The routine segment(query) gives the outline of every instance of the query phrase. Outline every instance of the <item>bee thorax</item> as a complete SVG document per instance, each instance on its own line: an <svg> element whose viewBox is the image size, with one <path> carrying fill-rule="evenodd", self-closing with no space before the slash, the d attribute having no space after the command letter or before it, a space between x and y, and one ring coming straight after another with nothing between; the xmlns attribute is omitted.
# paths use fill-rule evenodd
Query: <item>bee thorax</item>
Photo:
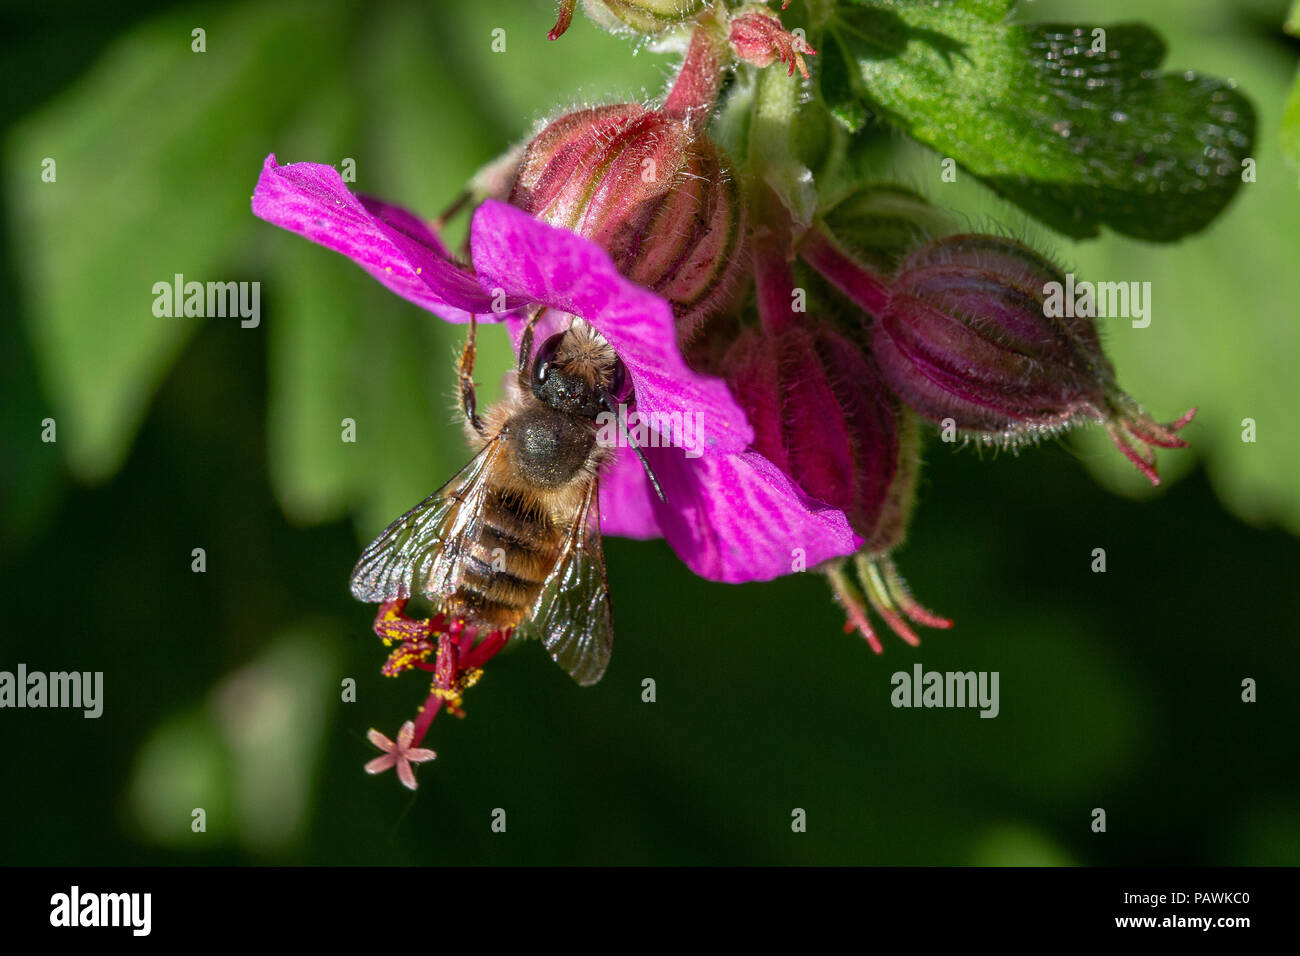
<svg viewBox="0 0 1300 956"><path fill-rule="evenodd" d="M543 405L536 405L522 412L511 421L507 437L509 453L522 478L529 483L541 487L555 488L567 484L585 469L595 444L595 430L590 422Z"/></svg>

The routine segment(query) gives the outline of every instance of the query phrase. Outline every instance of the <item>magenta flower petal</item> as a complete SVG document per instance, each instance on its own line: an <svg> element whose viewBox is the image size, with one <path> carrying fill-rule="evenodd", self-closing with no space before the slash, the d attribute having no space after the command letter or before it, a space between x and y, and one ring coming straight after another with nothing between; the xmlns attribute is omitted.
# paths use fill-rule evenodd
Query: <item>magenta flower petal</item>
<svg viewBox="0 0 1300 956"><path fill-rule="evenodd" d="M255 215L352 259L394 293L451 322L467 322L470 313L491 314L492 303L468 268L457 263L428 226L413 214L401 208L351 193L334 167L312 163L277 165L274 154L268 156L251 201Z"/></svg>
<svg viewBox="0 0 1300 956"><path fill-rule="evenodd" d="M652 503L656 523L679 557L696 575L729 583L770 580L860 550L864 540L854 533L844 513L806 495L781 469L755 451L687 459L675 449L644 449L664 490L668 504L650 498L648 487L643 493ZM608 502L602 489L602 528L613 535L618 522L636 521L638 516L611 515L614 506L640 507L635 481L648 485L646 478L623 465L626 458L614 464L619 474ZM648 532L648 522L633 526Z"/></svg>
<svg viewBox="0 0 1300 956"><path fill-rule="evenodd" d="M606 338L627 367L635 391L637 411L647 415L698 414L702 423L704 456L744 450L754 436L742 410L722 380L690 371L677 347L673 313L666 301L623 278L603 249L567 230L550 226L507 204L490 200L482 204L473 217L471 246L480 284L491 297L501 290L511 299L522 298L583 318Z"/></svg>
<svg viewBox="0 0 1300 956"><path fill-rule="evenodd" d="M629 448L619 448L613 461L600 476L599 489L600 522L602 534L643 540L664 537L653 507L655 497L640 463Z"/></svg>
<svg viewBox="0 0 1300 956"><path fill-rule="evenodd" d="M367 734L368 740L375 746L384 751L390 752L396 748L394 742L381 733L374 729L370 729Z"/></svg>

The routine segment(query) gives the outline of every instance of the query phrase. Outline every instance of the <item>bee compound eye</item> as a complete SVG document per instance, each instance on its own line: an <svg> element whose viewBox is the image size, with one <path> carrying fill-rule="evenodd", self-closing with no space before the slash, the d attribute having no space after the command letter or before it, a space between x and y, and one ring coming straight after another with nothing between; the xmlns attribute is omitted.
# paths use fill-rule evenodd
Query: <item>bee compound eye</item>
<svg viewBox="0 0 1300 956"><path fill-rule="evenodd" d="M631 392L631 384L626 367L622 360L616 357L614 365L610 375L609 385L607 390L609 394L616 402L621 403L627 400Z"/></svg>
<svg viewBox="0 0 1300 956"><path fill-rule="evenodd" d="M542 384L546 379L550 366L553 362L559 346L566 333L561 332L548 337L537 350L534 358L532 375L534 386Z"/></svg>

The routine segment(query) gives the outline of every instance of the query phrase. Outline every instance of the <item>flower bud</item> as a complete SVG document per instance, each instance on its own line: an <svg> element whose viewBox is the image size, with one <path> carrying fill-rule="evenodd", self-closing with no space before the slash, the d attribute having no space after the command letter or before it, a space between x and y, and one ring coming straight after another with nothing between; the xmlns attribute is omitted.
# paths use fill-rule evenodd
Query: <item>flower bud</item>
<svg viewBox="0 0 1300 956"><path fill-rule="evenodd" d="M584 0L584 6L589 16L600 25L611 30L628 29L646 35L656 35L697 15L705 4L705 0ZM561 0L556 26L548 34L551 40L557 39L568 29L577 0Z"/></svg>
<svg viewBox="0 0 1300 956"><path fill-rule="evenodd" d="M604 247L625 277L666 298L673 306L680 333L691 333L700 317L723 295L738 267L743 211L737 187L712 142L685 119L632 103L578 110L552 122L528 145L514 185L510 203L551 224L568 228Z"/></svg>
<svg viewBox="0 0 1300 956"><path fill-rule="evenodd" d="M926 610L913 599L888 554L902 542L913 505L919 465L919 436L915 417L905 411L884 384L861 344L817 315L818 309L799 324L789 323L772 328L746 330L735 341L722 361L722 372L755 431L753 448L784 470L811 497L844 512L855 533L864 540L861 551L851 559L838 560L824 569L848 619L847 630L858 630L878 654L883 649L867 617L867 606L874 608L900 637L913 645L919 641L906 620L944 629L952 622ZM851 563L862 583L856 585L847 569Z"/></svg>
<svg viewBox="0 0 1300 956"><path fill-rule="evenodd" d="M804 79L809 79L810 75L803 56L817 54L803 35L786 30L777 16L761 4L755 3L749 5L730 20L729 39L735 55L742 61L761 68L765 68L778 61L786 65L790 76L798 69Z"/></svg>
<svg viewBox="0 0 1300 956"><path fill-rule="evenodd" d="M721 370L755 430L754 447L798 482L806 494L845 512L853 529L872 551L887 551L900 541L912 495L893 490L900 468L900 409L859 345L826 324L788 325L770 336L757 329L745 330L728 350Z"/></svg>
<svg viewBox="0 0 1300 956"><path fill-rule="evenodd" d="M1083 421L1102 421L1115 444L1154 483L1158 483L1151 446L1181 447L1186 444L1175 435L1195 411L1168 425L1160 425L1118 386L1113 368L1105 356L1090 317L1059 316L1047 307L1048 283L1066 283L1060 269L1016 240L986 235L956 235L924 245L903 260L891 285L888 301L872 328L872 349L884 379L905 404L933 422L950 423L967 438L1009 446L1056 433Z"/></svg>

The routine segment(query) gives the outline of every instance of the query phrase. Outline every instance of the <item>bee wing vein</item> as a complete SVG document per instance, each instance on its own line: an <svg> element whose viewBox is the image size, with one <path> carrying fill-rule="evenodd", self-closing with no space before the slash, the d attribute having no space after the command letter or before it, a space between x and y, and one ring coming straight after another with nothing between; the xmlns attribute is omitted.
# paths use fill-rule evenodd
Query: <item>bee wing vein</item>
<svg viewBox="0 0 1300 956"><path fill-rule="evenodd" d="M563 545L555 566L546 579L529 620L522 627L524 637L538 637L554 660L581 685L588 686L599 681L606 669L612 652L612 621L598 519L598 482L593 480L583 505Z"/></svg>
<svg viewBox="0 0 1300 956"><path fill-rule="evenodd" d="M351 593L360 600L375 603L407 599L417 592L432 598L443 596L454 587L465 550L453 544L476 527L478 507L487 487L486 476L497 450L498 439L487 443L456 476L390 525L366 548L355 566L351 581Z"/></svg>

